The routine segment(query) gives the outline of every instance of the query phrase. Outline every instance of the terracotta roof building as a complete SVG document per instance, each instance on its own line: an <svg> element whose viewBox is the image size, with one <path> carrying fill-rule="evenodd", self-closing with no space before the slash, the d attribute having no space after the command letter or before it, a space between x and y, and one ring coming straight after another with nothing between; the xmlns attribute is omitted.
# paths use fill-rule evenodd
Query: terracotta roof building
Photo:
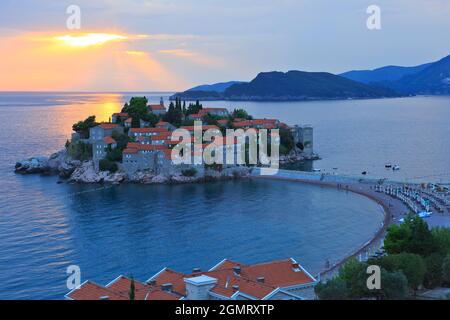
<svg viewBox="0 0 450 320"><path fill-rule="evenodd" d="M293 259L288 259L259 264L247 265L225 259L206 272L196 269L190 274L185 274L165 268L143 283L135 281L135 300L288 300L304 300L306 291L311 291L318 281ZM127 300L132 280L124 276L120 276L104 287L88 281L84 283L77 289L73 290L66 295L67 300Z"/></svg>

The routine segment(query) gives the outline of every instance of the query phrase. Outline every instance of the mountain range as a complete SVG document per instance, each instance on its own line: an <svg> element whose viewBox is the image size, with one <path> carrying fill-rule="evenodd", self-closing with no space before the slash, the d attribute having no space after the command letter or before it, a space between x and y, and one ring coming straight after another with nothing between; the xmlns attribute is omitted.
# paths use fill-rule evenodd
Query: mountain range
<svg viewBox="0 0 450 320"><path fill-rule="evenodd" d="M441 60L412 67L388 66L372 70L354 70L337 75L324 72L289 71L285 73L281 72L261 72L250 82L233 81L195 87L183 92L175 94L172 98L178 97L188 100L238 100L271 101L310 100L346 99L376 98L393 97L422 94L439 95L450 94L450 55Z"/></svg>

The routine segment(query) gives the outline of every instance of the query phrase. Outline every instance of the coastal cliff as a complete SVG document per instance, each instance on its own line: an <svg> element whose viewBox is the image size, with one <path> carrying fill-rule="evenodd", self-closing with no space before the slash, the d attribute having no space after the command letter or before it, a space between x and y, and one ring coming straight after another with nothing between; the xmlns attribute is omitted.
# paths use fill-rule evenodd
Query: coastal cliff
<svg viewBox="0 0 450 320"><path fill-rule="evenodd" d="M124 183L157 184L168 184L195 183L219 180L224 180L249 177L251 172L251 168L245 167L239 167L225 168L220 171L209 169L197 172L194 176L185 176L181 170L173 170L169 173L163 174L158 174L148 170L138 171L131 175L127 175L120 166L118 171L113 173L106 171L96 171L94 167L93 161L83 161L74 160L69 156L65 150L63 150L53 154L49 157L33 157L16 163L15 168L15 172L19 174L32 174L55 175L68 180L68 182L88 184L101 183L119 184Z"/></svg>

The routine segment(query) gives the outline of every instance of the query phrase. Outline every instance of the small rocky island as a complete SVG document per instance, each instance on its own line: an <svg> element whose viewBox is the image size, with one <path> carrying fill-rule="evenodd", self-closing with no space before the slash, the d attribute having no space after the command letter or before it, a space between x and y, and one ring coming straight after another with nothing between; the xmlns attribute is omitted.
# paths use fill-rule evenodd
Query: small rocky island
<svg viewBox="0 0 450 320"><path fill-rule="evenodd" d="M279 129L280 145L280 164L317 159L317 155L313 153L313 131L311 126L289 126L275 119L253 119L244 109L236 109L231 113L225 108L203 108L199 101L187 105L178 98L166 108L162 99L159 105L149 105L146 97L135 97L125 104L121 111L112 115L109 122L97 123L94 115L73 125L73 133L71 139L67 141L64 149L47 157L35 157L15 163L15 172L22 174L56 175L71 182L80 183L106 183L119 184L124 182L150 184L165 183L187 183L248 177L252 169L251 165L221 164L174 164L171 158L172 149L181 142L172 138L173 131L180 128L192 134L194 130L194 121L202 121L202 131L212 129L224 133L226 129L268 129ZM224 139L218 145L215 139L209 144L214 146L214 150L223 149L223 154L231 147L234 153L240 146L237 141L230 144ZM192 143L189 143L189 149L195 158L195 151ZM208 145L205 141L201 141L201 147L205 149Z"/></svg>

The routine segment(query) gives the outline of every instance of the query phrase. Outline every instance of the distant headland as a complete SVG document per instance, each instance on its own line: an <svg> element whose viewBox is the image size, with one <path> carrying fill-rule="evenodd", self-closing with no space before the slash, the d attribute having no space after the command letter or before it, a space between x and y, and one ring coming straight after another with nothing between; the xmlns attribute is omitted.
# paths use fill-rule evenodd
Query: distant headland
<svg viewBox="0 0 450 320"><path fill-rule="evenodd" d="M243 101L288 101L323 100L369 99L398 97L416 95L450 95L450 55L441 60L412 67L389 66L371 70L354 70L337 75L325 72L289 71L285 73L276 71L259 73L251 82L232 81L198 86L175 94L170 99L199 100L207 101L220 100Z"/></svg>

